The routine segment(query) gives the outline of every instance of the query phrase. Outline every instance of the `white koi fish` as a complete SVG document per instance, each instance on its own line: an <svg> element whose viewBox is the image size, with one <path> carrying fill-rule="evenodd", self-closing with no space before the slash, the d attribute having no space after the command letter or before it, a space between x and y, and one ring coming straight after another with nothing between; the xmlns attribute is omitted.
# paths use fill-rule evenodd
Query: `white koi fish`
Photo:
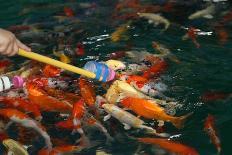
<svg viewBox="0 0 232 155"><path fill-rule="evenodd" d="M134 128L145 129L148 133L156 135L162 137L166 137L170 135L166 133L157 133L155 129L152 128L145 125L144 126L144 121L143 121L135 116L131 114L130 113L125 111L117 106L116 106L112 104L103 104L102 106L108 114L108 115L104 117L104 121L108 120L111 116L112 116L117 119L124 125L124 129L128 130L132 127Z"/></svg>
<svg viewBox="0 0 232 155"><path fill-rule="evenodd" d="M200 10L192 14L187 18L191 20L192 20L204 17L204 18L211 19L214 17L211 15L215 13L215 5L211 4L213 5L211 5L206 8L202 10Z"/></svg>
<svg viewBox="0 0 232 155"><path fill-rule="evenodd" d="M167 30L169 28L170 24L171 23L167 20L169 19L167 19L162 16L158 14L150 13L136 13L140 16L138 17L142 17L148 19L148 22L154 24L155 26L159 24L164 24L165 26L164 30Z"/></svg>

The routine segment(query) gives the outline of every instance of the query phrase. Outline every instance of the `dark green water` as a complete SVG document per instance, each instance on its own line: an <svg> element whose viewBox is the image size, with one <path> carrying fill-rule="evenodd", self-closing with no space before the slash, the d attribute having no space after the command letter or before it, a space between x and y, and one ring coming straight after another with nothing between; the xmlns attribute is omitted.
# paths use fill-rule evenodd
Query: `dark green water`
<svg viewBox="0 0 232 155"><path fill-rule="evenodd" d="M230 2L220 3L214 3L218 6L215 18L210 20L202 19L191 21L187 20L188 15L200 9L205 8L205 3L201 1L192 1L186 2L182 1L178 1L176 5L177 10L173 13L162 13L173 23L167 31L160 33L161 27L154 27L148 24L146 20L134 20L131 27L127 33L129 40L122 40L114 44L108 39L97 40L104 35L108 35L112 33L119 24L126 23L126 20L111 19L111 13L117 1L106 0L96 1L97 7L93 10L77 8L74 4L80 1L73 1L53 0L47 1L37 0L14 0L5 1L1 0L0 7L0 27L5 28L14 25L40 23L47 23L48 26L44 28L55 32L52 27L59 25L63 26L68 23L56 23L52 16L62 13L63 5L72 6L77 13L76 18L80 19L80 23L72 24L79 29L85 30L81 35L73 36L71 32L67 37L73 41L70 42L81 41L86 42L85 46L87 50L86 55L104 55L119 50L126 50L125 46L129 45L135 48L145 48L150 52L155 53L151 45L151 41L157 41L163 44L170 49L172 53L176 55L181 62L180 65L169 61L169 67L163 78L163 82L168 85L169 90L166 92L166 96L173 97L185 106L180 111L180 113L186 113L193 111L194 113L187 122L185 128L179 131L172 128L168 129L173 135L181 135L174 139L196 148L199 153L203 155L212 155L217 153L207 134L203 130L203 123L208 114L214 115L216 120L216 126L222 145L222 154L231 155L232 123L232 104L231 99L217 101L209 103L205 103L200 100L200 96L205 92L212 91L219 91L227 93L232 93L232 54L231 23L227 23L226 28L229 35L228 41L224 44L220 44L219 40L215 33L215 28L212 26L222 18L220 14L224 11L232 9ZM133 154L137 148L137 143L132 141L128 141L122 133L120 140L111 146L107 146L103 144L94 149L104 150L112 154ZM201 46L198 50L190 40L184 42L181 38L187 32L179 27L186 27L193 26L205 31L213 32L211 36L203 35L198 37L197 39ZM48 54L55 43L56 38L45 40L40 40L38 36L34 35L31 37L18 36L27 44L34 43L40 43L44 47L38 46L34 50ZM162 4L166 1L155 1L149 2L148 0L143 3L150 4ZM125 133L119 124L116 131ZM151 148L147 145L144 149L152 154ZM20 61L25 61L23 59L16 57L12 59ZM88 154L93 154L93 149L85 153ZM78 60L75 65L81 66ZM42 38L47 36L42 34ZM85 3L90 1L81 1ZM30 9L25 11L26 7ZM89 15L86 14L89 10ZM22 13L23 8L25 12Z"/></svg>

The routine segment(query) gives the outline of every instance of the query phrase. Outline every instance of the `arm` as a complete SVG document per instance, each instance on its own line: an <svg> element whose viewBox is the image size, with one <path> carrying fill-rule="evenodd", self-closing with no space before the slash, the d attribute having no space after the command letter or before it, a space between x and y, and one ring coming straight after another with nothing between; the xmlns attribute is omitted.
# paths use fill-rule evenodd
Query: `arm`
<svg viewBox="0 0 232 155"><path fill-rule="evenodd" d="M18 53L19 48L21 48L27 51L31 51L31 49L22 43L16 38L14 34L9 31L5 30L0 28L0 55L14 56L15 55Z"/></svg>

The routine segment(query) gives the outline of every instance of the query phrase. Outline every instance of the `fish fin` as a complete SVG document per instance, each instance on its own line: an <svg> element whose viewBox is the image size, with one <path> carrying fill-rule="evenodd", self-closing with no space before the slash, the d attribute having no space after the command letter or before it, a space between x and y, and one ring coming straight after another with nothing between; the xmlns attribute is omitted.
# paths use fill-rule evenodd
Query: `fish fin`
<svg viewBox="0 0 232 155"><path fill-rule="evenodd" d="M214 17L210 14L203 16L204 18L208 19L212 19Z"/></svg>
<svg viewBox="0 0 232 155"><path fill-rule="evenodd" d="M128 125L129 124L123 123L125 131L126 130L128 130L132 127Z"/></svg>
<svg viewBox="0 0 232 155"><path fill-rule="evenodd" d="M187 114L186 115L175 118L173 122L172 122L175 127L179 129L182 128L183 128L185 122L187 118L193 114L193 112Z"/></svg>
<svg viewBox="0 0 232 155"><path fill-rule="evenodd" d="M109 114L105 116L104 115L103 121L106 121L110 119L111 117L111 115Z"/></svg>

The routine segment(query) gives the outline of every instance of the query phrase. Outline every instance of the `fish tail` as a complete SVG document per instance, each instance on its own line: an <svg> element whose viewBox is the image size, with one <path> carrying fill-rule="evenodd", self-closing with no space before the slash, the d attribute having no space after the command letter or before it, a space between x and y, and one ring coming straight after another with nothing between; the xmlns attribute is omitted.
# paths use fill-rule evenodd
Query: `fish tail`
<svg viewBox="0 0 232 155"><path fill-rule="evenodd" d="M186 115L175 118L172 122L172 123L175 127L179 129L184 127L184 124L186 120L189 116L193 114L192 112L187 114Z"/></svg>

